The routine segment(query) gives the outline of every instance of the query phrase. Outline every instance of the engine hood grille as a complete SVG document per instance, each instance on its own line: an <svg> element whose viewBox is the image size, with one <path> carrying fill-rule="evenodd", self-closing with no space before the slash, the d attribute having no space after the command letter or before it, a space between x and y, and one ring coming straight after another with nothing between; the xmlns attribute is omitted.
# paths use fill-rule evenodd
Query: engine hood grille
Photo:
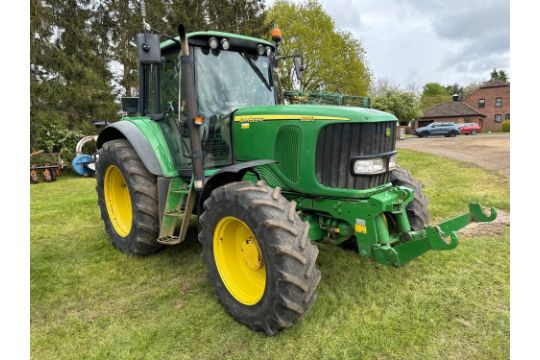
<svg viewBox="0 0 540 360"><path fill-rule="evenodd" d="M317 142L315 171L317 179L322 185L334 188L342 188L363 190L386 184L389 180L389 172L375 175L353 175L351 171L351 162L354 157L387 153L395 150L396 121L386 121L385 122L349 123L330 124L321 129Z"/></svg>

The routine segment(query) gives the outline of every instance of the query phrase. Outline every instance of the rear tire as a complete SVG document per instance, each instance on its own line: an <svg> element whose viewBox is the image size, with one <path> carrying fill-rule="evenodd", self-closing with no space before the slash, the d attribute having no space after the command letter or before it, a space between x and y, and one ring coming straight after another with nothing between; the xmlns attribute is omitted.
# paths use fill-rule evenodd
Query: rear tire
<svg viewBox="0 0 540 360"><path fill-rule="evenodd" d="M413 190L415 196L413 201L408 205L406 210L411 228L415 231L423 230L429 223L430 216L428 209L428 199L421 190L422 186L420 182L414 178L412 176L405 168L398 167L390 173L390 180L393 185L401 186L405 186Z"/></svg>
<svg viewBox="0 0 540 360"><path fill-rule="evenodd" d="M263 331L268 335L272 335L284 328L289 327L312 307L317 298L316 289L321 277L315 263L318 253L317 247L308 240L309 225L301 220L296 211L296 204L287 200L282 196L279 188L271 188L262 181L255 183L243 181L226 184L214 190L204 204L204 211L199 219L199 240L203 246L202 258L208 268L208 277L213 284L215 293L227 312L239 322L256 331ZM264 278L262 288L251 289L244 278L250 278L250 274ZM249 242L257 244L257 261L246 261L247 246ZM228 232L222 230L224 221L232 221L249 230ZM227 257L220 255L225 247L230 248ZM245 234L251 235L244 240ZM236 245L228 247L231 242Z"/></svg>
<svg viewBox="0 0 540 360"><path fill-rule="evenodd" d="M476 130L472 130L471 135L476 135L477 133L477 131Z"/></svg>
<svg viewBox="0 0 540 360"><path fill-rule="evenodd" d="M96 170L98 201L106 231L113 245L122 252L131 255L147 255L161 248L161 244L157 243L159 231L159 220L157 186L156 176L148 172L129 142L123 139L107 141L98 152L99 156L96 162Z"/></svg>

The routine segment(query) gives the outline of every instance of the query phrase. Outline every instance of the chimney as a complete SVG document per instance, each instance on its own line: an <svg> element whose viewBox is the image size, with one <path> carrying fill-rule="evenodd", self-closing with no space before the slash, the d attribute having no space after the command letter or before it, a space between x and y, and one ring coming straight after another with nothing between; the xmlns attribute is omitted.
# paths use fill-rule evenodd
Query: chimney
<svg viewBox="0 0 540 360"><path fill-rule="evenodd" d="M453 94L452 97L453 102L459 102L460 95L456 93L457 94Z"/></svg>

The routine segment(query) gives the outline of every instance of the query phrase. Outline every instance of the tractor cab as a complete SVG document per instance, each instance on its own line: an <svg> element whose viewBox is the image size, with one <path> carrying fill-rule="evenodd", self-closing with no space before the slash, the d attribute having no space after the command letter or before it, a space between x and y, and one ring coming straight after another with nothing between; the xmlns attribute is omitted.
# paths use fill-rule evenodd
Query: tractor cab
<svg viewBox="0 0 540 360"><path fill-rule="evenodd" d="M272 73L275 45L260 39L226 33L209 31L188 34L190 59L193 63L195 85L197 118L205 168L215 168L232 164L231 121L233 112L242 107L276 105L277 99ZM191 166L191 151L187 109L185 100L186 82L181 80L181 51L179 42L169 40L161 43L161 59L159 63L141 64L142 78L138 113L156 118L167 137L169 146L178 151L172 151L177 167L189 170ZM176 126L180 118L180 127Z"/></svg>

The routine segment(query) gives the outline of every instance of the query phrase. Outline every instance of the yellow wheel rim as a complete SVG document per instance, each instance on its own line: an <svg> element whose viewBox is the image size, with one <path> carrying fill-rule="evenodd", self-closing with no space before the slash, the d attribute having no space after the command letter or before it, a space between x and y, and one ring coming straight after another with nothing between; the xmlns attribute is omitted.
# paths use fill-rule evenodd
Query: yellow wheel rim
<svg viewBox="0 0 540 360"><path fill-rule="evenodd" d="M117 234L122 237L126 237L130 232L132 224L132 207L129 190L125 180L119 168L111 164L106 170L104 178L104 193L106 206L110 220Z"/></svg>
<svg viewBox="0 0 540 360"><path fill-rule="evenodd" d="M264 293L266 281L266 272L262 253L258 242L252 231L244 222L233 216L228 216L221 219L218 223L214 232L213 245L215 262L220 276L230 294L239 302L246 305L253 305L260 301Z"/></svg>

